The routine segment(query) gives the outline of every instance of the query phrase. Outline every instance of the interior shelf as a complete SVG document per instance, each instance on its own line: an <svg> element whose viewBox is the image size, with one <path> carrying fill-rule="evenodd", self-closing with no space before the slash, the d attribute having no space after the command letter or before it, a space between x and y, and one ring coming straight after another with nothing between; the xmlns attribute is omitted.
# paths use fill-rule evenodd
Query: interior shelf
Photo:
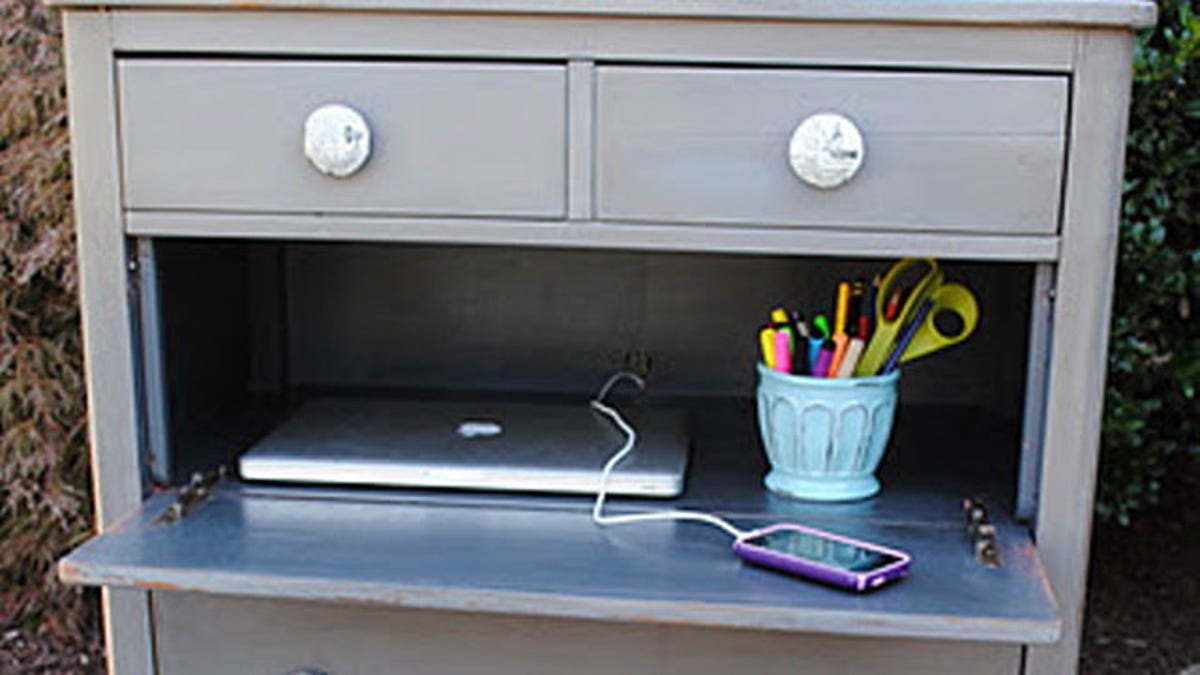
<svg viewBox="0 0 1200 675"><path fill-rule="evenodd" d="M589 498L439 491L288 488L228 483L178 523L155 524L174 496L158 495L61 562L60 575L68 582L186 591L592 619L676 623L803 632L1020 643L1050 643L1058 639L1061 624L1040 559L1025 527L1009 519L1008 493L997 486L1012 485L1013 468L992 466L978 458L1014 456L991 448L1016 443L1015 426L963 409L903 407L882 476L885 488L877 498L849 504L813 504L776 498L760 487L764 464L755 437L752 402L703 399L690 404L695 444L686 493L678 500L621 500L612 502L613 511L654 510L664 506L709 509L727 516L744 529L790 519L909 551L915 560L909 578L877 592L859 596L744 564L732 554L728 537L718 530L689 523L656 523L598 528L589 520ZM983 495L989 502L1004 565L997 570L979 565L962 527L961 498Z"/></svg>

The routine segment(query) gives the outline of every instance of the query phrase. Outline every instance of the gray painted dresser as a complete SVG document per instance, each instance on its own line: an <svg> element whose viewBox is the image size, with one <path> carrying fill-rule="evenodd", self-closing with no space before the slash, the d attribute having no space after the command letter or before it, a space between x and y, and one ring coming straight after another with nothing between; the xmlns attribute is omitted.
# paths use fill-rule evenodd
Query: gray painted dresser
<svg viewBox="0 0 1200 675"><path fill-rule="evenodd" d="M64 581L103 586L111 672L122 674L325 673L1072 673L1078 657L1134 28L1154 22L1154 4L1135 0L693 0L264 0L63 0L99 535L60 563ZM651 392L688 410L693 447L686 491L673 505L715 510L746 526L793 519L909 549L916 561L911 578L874 594L850 595L739 564L722 533L686 523L595 529L586 497L263 485L227 480L176 523L158 520L190 473L235 463L236 456L307 396L401 391L435 397L475 389L579 401L630 353L652 356ZM753 331L766 307L901 256L936 256L977 291L984 314L977 337L951 353L905 370L900 412L877 498L850 504L791 503L762 490L763 459L753 424ZM832 190L810 187L789 168L788 140L799 121L822 111L843 114L861 129L866 151L856 175ZM370 133L370 158L360 166L304 148L305 117L332 101L353 107ZM962 529L961 499L983 495L998 531L1002 568L980 566ZM615 510L659 509L661 502L616 500Z"/></svg>

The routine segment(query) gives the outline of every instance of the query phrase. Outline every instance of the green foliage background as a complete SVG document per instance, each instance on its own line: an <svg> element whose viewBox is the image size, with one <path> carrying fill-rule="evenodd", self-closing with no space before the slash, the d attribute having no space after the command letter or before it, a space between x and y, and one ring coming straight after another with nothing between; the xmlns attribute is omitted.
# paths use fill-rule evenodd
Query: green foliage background
<svg viewBox="0 0 1200 675"><path fill-rule="evenodd" d="M95 603L53 581L52 562L89 532L91 522L81 359L60 38L57 18L34 0L0 0L0 523L0 627L22 625L27 629L68 638L95 624ZM1197 460L1187 449L1196 446L1200 417L1196 392L1200 370L1195 314L1200 285L1197 210L1200 102L1195 71L1200 30L1190 0L1163 1L1161 26L1140 38L1127 164L1127 176L1105 422L1098 514L1127 523L1132 514L1155 503L1160 486L1179 462Z"/></svg>
<svg viewBox="0 0 1200 675"><path fill-rule="evenodd" d="M1200 310L1200 222L1197 218L1200 207L1200 80L1196 71L1200 54L1200 23L1191 0L1160 0L1159 27L1139 35L1126 162L1126 178L1120 236L1120 252L1110 348L1097 512L1100 518L1128 523L1133 514L1157 502L1163 482L1184 462L1198 461L1194 451L1200 420L1200 340L1195 313Z"/></svg>

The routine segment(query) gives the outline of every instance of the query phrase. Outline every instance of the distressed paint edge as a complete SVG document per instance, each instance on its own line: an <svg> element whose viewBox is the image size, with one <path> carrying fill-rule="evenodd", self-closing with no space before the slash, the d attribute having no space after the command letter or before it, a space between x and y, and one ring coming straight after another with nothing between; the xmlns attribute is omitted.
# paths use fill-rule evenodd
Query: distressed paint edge
<svg viewBox="0 0 1200 675"><path fill-rule="evenodd" d="M88 410L89 434L97 529L102 531L141 501L139 432L136 416L136 385L134 381L133 338L121 223L112 30L108 13L63 11L63 25L71 144L73 189ZM148 596L145 592L105 589L102 600L107 669L115 675L148 675L155 671ZM105 288L121 290L110 297L99 295Z"/></svg>
<svg viewBox="0 0 1200 675"><path fill-rule="evenodd" d="M786 609L749 609L702 603L666 603L590 597L580 598L556 594L435 587L409 587L371 583L340 582L327 587L310 579L285 579L205 571L189 572L109 565L98 567L68 560L60 563L59 574L65 583L139 588L147 590L319 601L354 604L610 621L765 630L847 636L903 638L1023 644L1051 644L1061 637L1061 620L1041 621L966 618L927 614L916 621L912 615L866 614L856 611L811 610L798 617Z"/></svg>
<svg viewBox="0 0 1200 675"><path fill-rule="evenodd" d="M1053 316L1054 320L1038 510L1035 534L1063 622L1063 638L1055 645L1028 648L1025 671L1030 675L1074 673L1078 666L1100 438L1107 347L1118 240L1118 224L1133 61L1133 35L1122 31L1087 31L1079 34L1072 105L1073 117L1063 219L1063 257L1058 266Z"/></svg>
<svg viewBox="0 0 1200 675"><path fill-rule="evenodd" d="M1021 262L1051 262L1058 258L1060 247L1058 235L991 235L847 229L680 225L653 223L594 221L553 221L458 218L418 218L359 216L338 216L130 211L127 215L127 233L137 236L234 238L413 243L460 243L567 248L585 247L594 249L812 255L886 258L933 255L945 259Z"/></svg>
<svg viewBox="0 0 1200 675"><path fill-rule="evenodd" d="M339 10L412 11L435 11L449 13L548 14L664 17L709 19L716 18L905 23L937 23L975 25L1056 25L1142 28L1153 25L1157 17L1157 4L1144 0L1093 0L1064 3L1019 1L966 3L949 1L929 1L909 3L880 3L869 0L847 0L838 3L786 0L750 0L742 2L723 0L694 0L683 5L665 0L601 0L593 2L574 2L535 0L258 0L248 3L242 0L49 0L47 4L60 7L189 8Z"/></svg>

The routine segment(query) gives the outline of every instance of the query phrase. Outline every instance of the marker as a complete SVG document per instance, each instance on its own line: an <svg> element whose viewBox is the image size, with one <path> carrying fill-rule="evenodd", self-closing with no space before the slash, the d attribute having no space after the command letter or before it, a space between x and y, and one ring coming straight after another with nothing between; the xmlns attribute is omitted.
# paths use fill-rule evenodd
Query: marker
<svg viewBox="0 0 1200 675"><path fill-rule="evenodd" d="M771 327L778 331L786 332L789 337L788 345L789 353L794 353L796 340L797 336L795 330L792 318L788 310L784 306L780 305L773 308L770 314L771 320Z"/></svg>
<svg viewBox="0 0 1200 675"><path fill-rule="evenodd" d="M790 332L785 330L776 330L774 335L775 339L775 362L774 367L777 371L790 374L792 369L792 362L791 339Z"/></svg>
<svg viewBox="0 0 1200 675"><path fill-rule="evenodd" d="M857 364L860 359L865 348L865 342L861 339L856 337L850 339L845 355L835 375L838 378L848 378L852 377Z"/></svg>
<svg viewBox="0 0 1200 675"><path fill-rule="evenodd" d="M891 354L879 372L880 375L888 374L897 368L902 355L933 307L933 299L926 299L921 305L899 340Z"/></svg>
<svg viewBox="0 0 1200 675"><path fill-rule="evenodd" d="M847 318L850 299L850 284L846 282L839 282L837 288L837 294L835 306L835 326L834 335L846 333Z"/></svg>
<svg viewBox="0 0 1200 675"><path fill-rule="evenodd" d="M830 362L826 376L831 378L835 377L845 357L848 348L849 338L845 333L836 333L830 339L834 346L834 352Z"/></svg>
<svg viewBox="0 0 1200 675"><path fill-rule="evenodd" d="M768 326L760 328L759 335L763 363L769 368L774 369L775 365L775 341L774 330Z"/></svg>
<svg viewBox="0 0 1200 675"><path fill-rule="evenodd" d="M780 305L772 309L770 315L772 323L783 324L791 323L792 319L787 310L784 306Z"/></svg>
<svg viewBox="0 0 1200 675"><path fill-rule="evenodd" d="M851 290L850 284L846 282L839 282L838 287L835 314L835 331L831 338L834 344L834 352L827 373L827 377L835 377L838 370L844 358L849 339L846 330L849 309Z"/></svg>
<svg viewBox="0 0 1200 675"><path fill-rule="evenodd" d="M792 374L805 375L809 373L811 368L811 359L808 339L809 335L809 329L801 314L797 313L793 316L793 325L795 336L792 352Z"/></svg>
<svg viewBox="0 0 1200 675"><path fill-rule="evenodd" d="M819 376L817 372L817 368L820 352L825 340L818 337L810 337L808 340L809 350L808 348L809 370L810 374L814 376Z"/></svg>
<svg viewBox="0 0 1200 675"><path fill-rule="evenodd" d="M821 346L817 361L813 369L813 375L817 377L828 377L830 362L832 361L834 350L834 345L831 340L827 340Z"/></svg>
<svg viewBox="0 0 1200 675"><path fill-rule="evenodd" d="M831 334L828 319L822 314L818 314L813 317L812 326L817 329L819 338L828 338Z"/></svg>

